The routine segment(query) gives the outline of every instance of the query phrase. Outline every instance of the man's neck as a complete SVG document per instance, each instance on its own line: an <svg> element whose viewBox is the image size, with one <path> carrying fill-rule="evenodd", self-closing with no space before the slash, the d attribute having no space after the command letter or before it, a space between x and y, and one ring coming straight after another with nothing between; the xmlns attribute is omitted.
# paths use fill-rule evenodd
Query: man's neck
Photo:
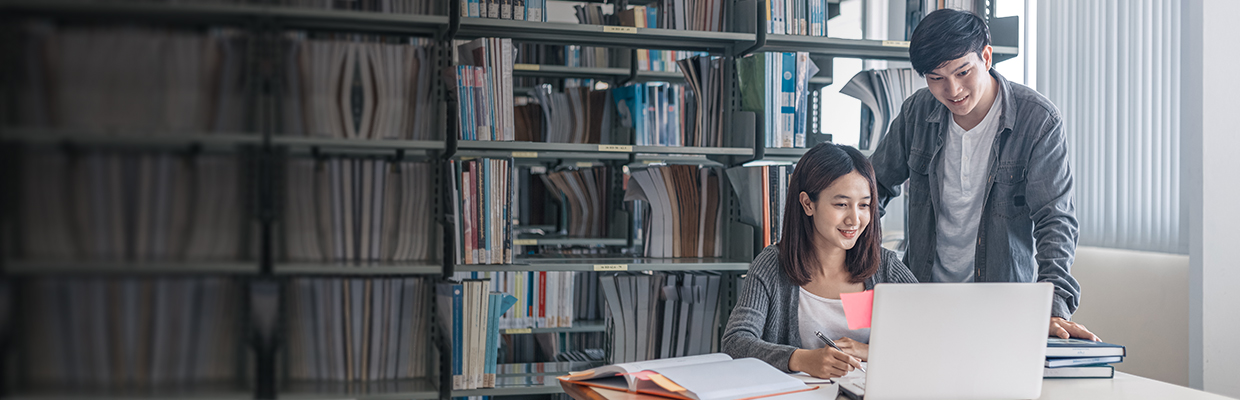
<svg viewBox="0 0 1240 400"><path fill-rule="evenodd" d="M982 122L993 106L996 100L999 89L997 79L992 75L989 80L989 84L978 104L969 114L963 116L954 114L952 116L957 125L967 131L973 129Z"/></svg>

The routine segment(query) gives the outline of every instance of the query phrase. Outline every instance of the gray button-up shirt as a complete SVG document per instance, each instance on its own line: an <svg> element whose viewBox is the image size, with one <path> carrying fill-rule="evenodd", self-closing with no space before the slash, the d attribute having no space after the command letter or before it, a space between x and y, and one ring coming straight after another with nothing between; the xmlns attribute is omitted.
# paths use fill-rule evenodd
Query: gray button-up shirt
<svg viewBox="0 0 1240 400"><path fill-rule="evenodd" d="M979 282L1050 282L1056 286L1051 315L1068 319L1079 305L1080 286L1069 273L1078 239L1078 226L1073 200L1073 176L1068 162L1062 120L1058 110L1048 99L1026 86L1011 83L992 69L1003 97L1000 130L992 145L987 186L983 193L983 209L978 230L974 281ZM931 282L936 250L936 209L942 206L938 167L951 112L926 89L921 89L905 101L899 114L871 157L877 177L880 212L890 199L899 195L904 182L909 181L907 247L903 261L920 282Z"/></svg>

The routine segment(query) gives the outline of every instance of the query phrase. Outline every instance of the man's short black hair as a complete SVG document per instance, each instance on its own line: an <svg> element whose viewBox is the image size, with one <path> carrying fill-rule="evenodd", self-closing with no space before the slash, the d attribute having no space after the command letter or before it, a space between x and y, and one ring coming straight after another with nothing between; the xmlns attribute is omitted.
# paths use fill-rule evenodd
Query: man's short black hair
<svg viewBox="0 0 1240 400"><path fill-rule="evenodd" d="M944 63L964 56L970 52L976 52L980 58L985 47L991 44L989 29L982 18L973 13L949 9L941 9L928 14L916 27L911 38L909 51L911 64L919 74L924 75L938 68Z"/></svg>

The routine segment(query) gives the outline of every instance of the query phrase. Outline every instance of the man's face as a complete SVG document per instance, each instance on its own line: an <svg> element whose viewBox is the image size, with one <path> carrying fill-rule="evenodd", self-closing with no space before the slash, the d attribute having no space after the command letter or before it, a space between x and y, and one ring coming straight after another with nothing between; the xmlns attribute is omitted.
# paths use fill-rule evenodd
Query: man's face
<svg viewBox="0 0 1240 400"><path fill-rule="evenodd" d="M992 78L988 72L991 64L991 47L987 45L980 58L977 53L971 52L960 58L948 61L943 64L938 68L925 74L929 91L955 115L965 116L975 111L980 101L986 97L987 91L990 87ZM984 113L989 110L976 110Z"/></svg>

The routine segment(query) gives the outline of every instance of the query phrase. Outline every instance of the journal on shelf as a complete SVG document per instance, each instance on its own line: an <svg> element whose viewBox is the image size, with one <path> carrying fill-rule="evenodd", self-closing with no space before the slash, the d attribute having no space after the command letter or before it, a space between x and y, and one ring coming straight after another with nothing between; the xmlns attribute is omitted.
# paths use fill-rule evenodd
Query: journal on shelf
<svg viewBox="0 0 1240 400"><path fill-rule="evenodd" d="M763 361L752 358L733 359L726 354L714 353L703 355L610 365L558 377L563 381L574 382L598 388L661 396L670 398L700 400L759 398L812 390L818 388L806 385L803 381L785 374Z"/></svg>

